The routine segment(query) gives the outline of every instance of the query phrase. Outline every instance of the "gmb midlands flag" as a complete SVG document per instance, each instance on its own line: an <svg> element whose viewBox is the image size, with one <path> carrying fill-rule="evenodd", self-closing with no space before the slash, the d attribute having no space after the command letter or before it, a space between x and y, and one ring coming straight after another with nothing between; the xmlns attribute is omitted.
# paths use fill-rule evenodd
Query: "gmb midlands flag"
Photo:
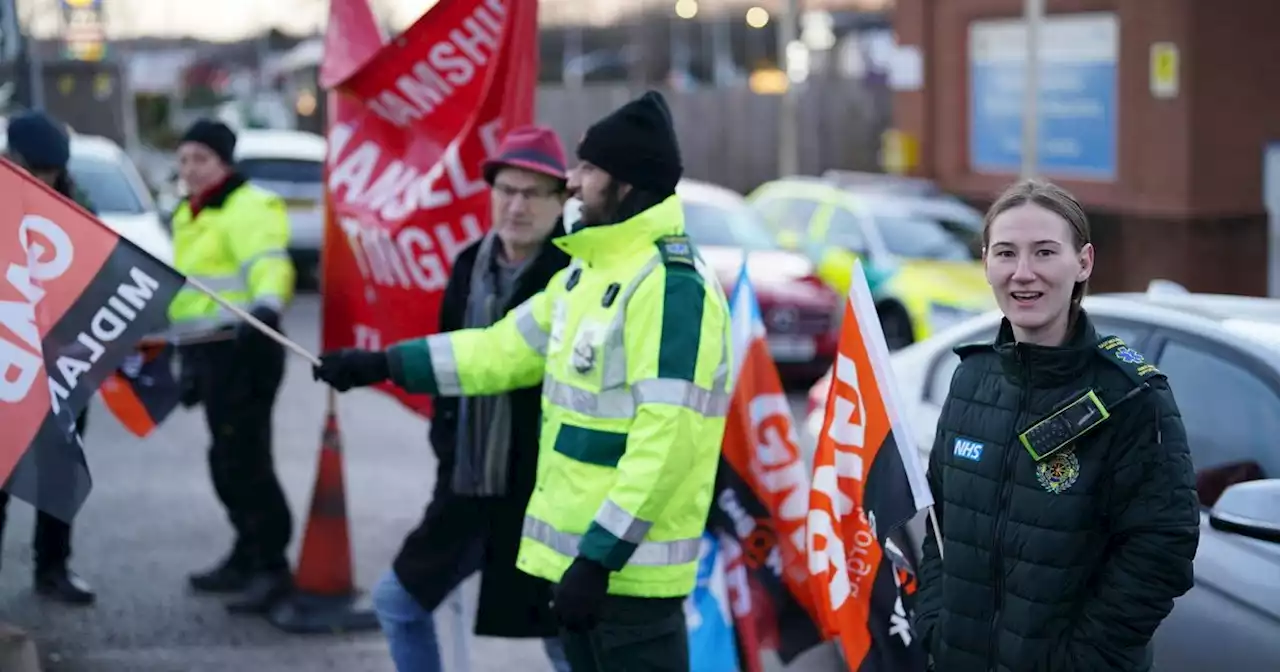
<svg viewBox="0 0 1280 672"><path fill-rule="evenodd" d="M809 499L809 476L787 398L765 340L765 330L745 258L731 300L735 387L726 425L715 497L708 524L721 536L729 580L729 589L744 672L761 672L761 650L773 649L785 664L823 641L816 621L814 601L808 587L805 534Z"/></svg>
<svg viewBox="0 0 1280 672"><path fill-rule="evenodd" d="M395 342L436 332L440 301L457 253L483 236L490 226L489 190L480 168L510 129L533 122L538 69L537 2L510 0L441 0L394 40L383 44L366 0L331 0L329 28L320 79L330 94L326 191L327 205L322 277L322 347L326 350L354 346L378 351ZM377 387L421 415L430 414L430 399L386 384Z"/></svg>
<svg viewBox="0 0 1280 672"><path fill-rule="evenodd" d="M807 526L807 554L813 600L825 636L838 637L849 669L861 672L908 672L925 670L924 648L911 636L909 607L915 588L914 572L901 551L900 526L934 503L911 434L904 425L896 385L892 377L888 351L861 262L855 263L843 318L837 356L822 427L814 457Z"/></svg>
<svg viewBox="0 0 1280 672"><path fill-rule="evenodd" d="M0 264L4 274L0 284L0 410L0 475L5 491L60 519L71 520L90 491L91 481L74 421L102 382L117 369L144 335L164 329L168 305L186 278L98 222L92 215L7 161L0 163Z"/></svg>

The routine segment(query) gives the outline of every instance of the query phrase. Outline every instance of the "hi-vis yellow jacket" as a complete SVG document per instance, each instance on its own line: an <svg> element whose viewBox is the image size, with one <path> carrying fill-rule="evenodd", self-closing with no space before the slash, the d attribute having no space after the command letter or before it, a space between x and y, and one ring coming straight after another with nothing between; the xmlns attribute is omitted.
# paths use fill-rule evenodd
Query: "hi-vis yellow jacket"
<svg viewBox="0 0 1280 672"><path fill-rule="evenodd" d="M490 395L543 382L542 421L536 488L527 508L517 565L525 572L557 583L576 555L596 560L611 570L610 594L644 597L683 597L694 589L701 538L712 497L729 399L731 361L728 306L717 280L685 236L681 202L675 196L623 223L583 229L555 241L574 260L539 293L490 328L462 330L397 344L389 350L393 382L409 391L446 395Z"/></svg>
<svg viewBox="0 0 1280 672"><path fill-rule="evenodd" d="M189 203L184 201L173 216L174 267L188 277L196 279L228 301L246 309L263 303L280 311L291 300L295 287L295 270L287 252L290 234L287 212L283 200L274 194L244 182L243 178L235 176L193 218ZM170 304L169 315L173 331L179 333L200 332L236 322L237 318L204 293L185 286Z"/></svg>

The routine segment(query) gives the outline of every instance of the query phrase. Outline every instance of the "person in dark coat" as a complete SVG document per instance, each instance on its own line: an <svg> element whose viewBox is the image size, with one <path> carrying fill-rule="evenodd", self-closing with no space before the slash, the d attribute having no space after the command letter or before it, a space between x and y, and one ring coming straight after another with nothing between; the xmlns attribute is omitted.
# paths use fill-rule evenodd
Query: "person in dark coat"
<svg viewBox="0 0 1280 672"><path fill-rule="evenodd" d="M374 605L400 672L430 672L442 669L432 614L452 590L476 570L482 573L475 633L484 636L543 639L556 670L567 671L550 607L550 584L518 570L516 563L526 505L533 491L537 468L541 385L494 397L437 398L429 437L439 460L434 495L419 526L408 535L391 569L373 590ZM566 192L566 163L559 138L549 129L527 126L508 133L496 156L484 165L484 175L491 188L493 228L483 239L463 250L456 259L441 305L439 329L443 332L488 326L539 292L571 260L552 241L560 231Z"/></svg>
<svg viewBox="0 0 1280 672"><path fill-rule="evenodd" d="M924 544L914 628L938 670L948 672L1147 672L1152 666L1151 638L1178 598L1193 586L1193 562L1199 541L1199 509L1187 437L1168 379L1139 353L1117 337L1098 334L1081 304L1093 266L1094 252L1084 211L1067 192L1049 183L1026 181L1013 186L991 207L983 233L986 275L1005 318L995 342L957 347L961 359L942 409L928 472L943 542L930 533Z"/></svg>
<svg viewBox="0 0 1280 672"><path fill-rule="evenodd" d="M56 121L43 112L33 111L11 118L7 128L7 157L53 189L91 212L96 212L85 194L76 187L69 173L70 141L67 131ZM95 602L95 595L88 583L68 568L68 561L71 554L71 525L43 511L37 511L33 547L35 566L34 584L37 593L65 603L86 605ZM0 535L5 525L10 494L0 491ZM77 432L84 438L87 407L76 420Z"/></svg>

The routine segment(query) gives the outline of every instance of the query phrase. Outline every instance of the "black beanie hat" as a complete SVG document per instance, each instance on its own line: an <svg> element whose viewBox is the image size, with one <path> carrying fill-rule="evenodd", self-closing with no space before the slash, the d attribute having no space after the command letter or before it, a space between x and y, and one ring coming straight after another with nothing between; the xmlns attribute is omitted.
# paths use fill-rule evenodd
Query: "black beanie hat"
<svg viewBox="0 0 1280 672"><path fill-rule="evenodd" d="M8 151L18 157L28 168L36 170L63 169L67 166L70 155L70 141L67 132L45 113L37 111L25 113L12 119L7 126L7 137Z"/></svg>
<svg viewBox="0 0 1280 672"><path fill-rule="evenodd" d="M235 133L224 123L217 121L202 119L195 122L182 137L181 142L195 142L207 146L225 163L229 165L233 163L233 159L236 140Z"/></svg>
<svg viewBox="0 0 1280 672"><path fill-rule="evenodd" d="M638 99L631 101L590 127L577 148L578 157L604 170L617 180L664 197L674 193L683 171L680 153L669 109L663 96L655 91L649 91Z"/></svg>

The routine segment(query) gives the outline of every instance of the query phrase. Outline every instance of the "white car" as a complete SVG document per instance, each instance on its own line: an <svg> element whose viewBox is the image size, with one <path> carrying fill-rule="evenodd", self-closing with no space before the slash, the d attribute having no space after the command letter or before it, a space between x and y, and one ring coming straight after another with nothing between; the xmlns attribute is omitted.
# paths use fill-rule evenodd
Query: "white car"
<svg viewBox="0 0 1280 672"><path fill-rule="evenodd" d="M299 280L304 283L315 281L323 239L324 223L323 177L328 144L323 136L305 131L266 129L243 129L237 131L235 155L236 168L253 184L277 194L284 199L289 209L290 227L290 254L298 270ZM164 210L171 215L187 191L174 174L166 190Z"/></svg>
<svg viewBox="0 0 1280 672"><path fill-rule="evenodd" d="M71 154L68 169L72 180L86 195L97 211L100 220L110 228L166 264L173 264L173 243L151 194L133 162L120 146L106 137L73 134L70 138ZM0 135L0 151L7 149L7 140Z"/></svg>
<svg viewBox="0 0 1280 672"><path fill-rule="evenodd" d="M1170 379L1194 450L1226 450L1233 455L1254 454L1267 473L1280 475L1280 450L1274 446L1274 436L1280 435L1280 300L1252 297L1163 292L1154 290L1148 293L1108 294L1086 297L1083 304L1100 334L1117 335L1156 364ZM951 350L960 344L994 340L1002 316L997 310L972 318L891 355L892 369L906 407L903 411L924 463L932 446L937 420L959 358ZM820 434L830 381L830 372L810 389L806 426L812 436ZM1194 454L1197 467L1208 467L1222 460Z"/></svg>
<svg viewBox="0 0 1280 672"><path fill-rule="evenodd" d="M297 268L300 279L313 280L317 271L324 230L324 164L327 153L327 142L323 136L305 131L248 129L238 131L235 155L237 169L254 184L281 196L289 207L290 227L289 251Z"/></svg>

